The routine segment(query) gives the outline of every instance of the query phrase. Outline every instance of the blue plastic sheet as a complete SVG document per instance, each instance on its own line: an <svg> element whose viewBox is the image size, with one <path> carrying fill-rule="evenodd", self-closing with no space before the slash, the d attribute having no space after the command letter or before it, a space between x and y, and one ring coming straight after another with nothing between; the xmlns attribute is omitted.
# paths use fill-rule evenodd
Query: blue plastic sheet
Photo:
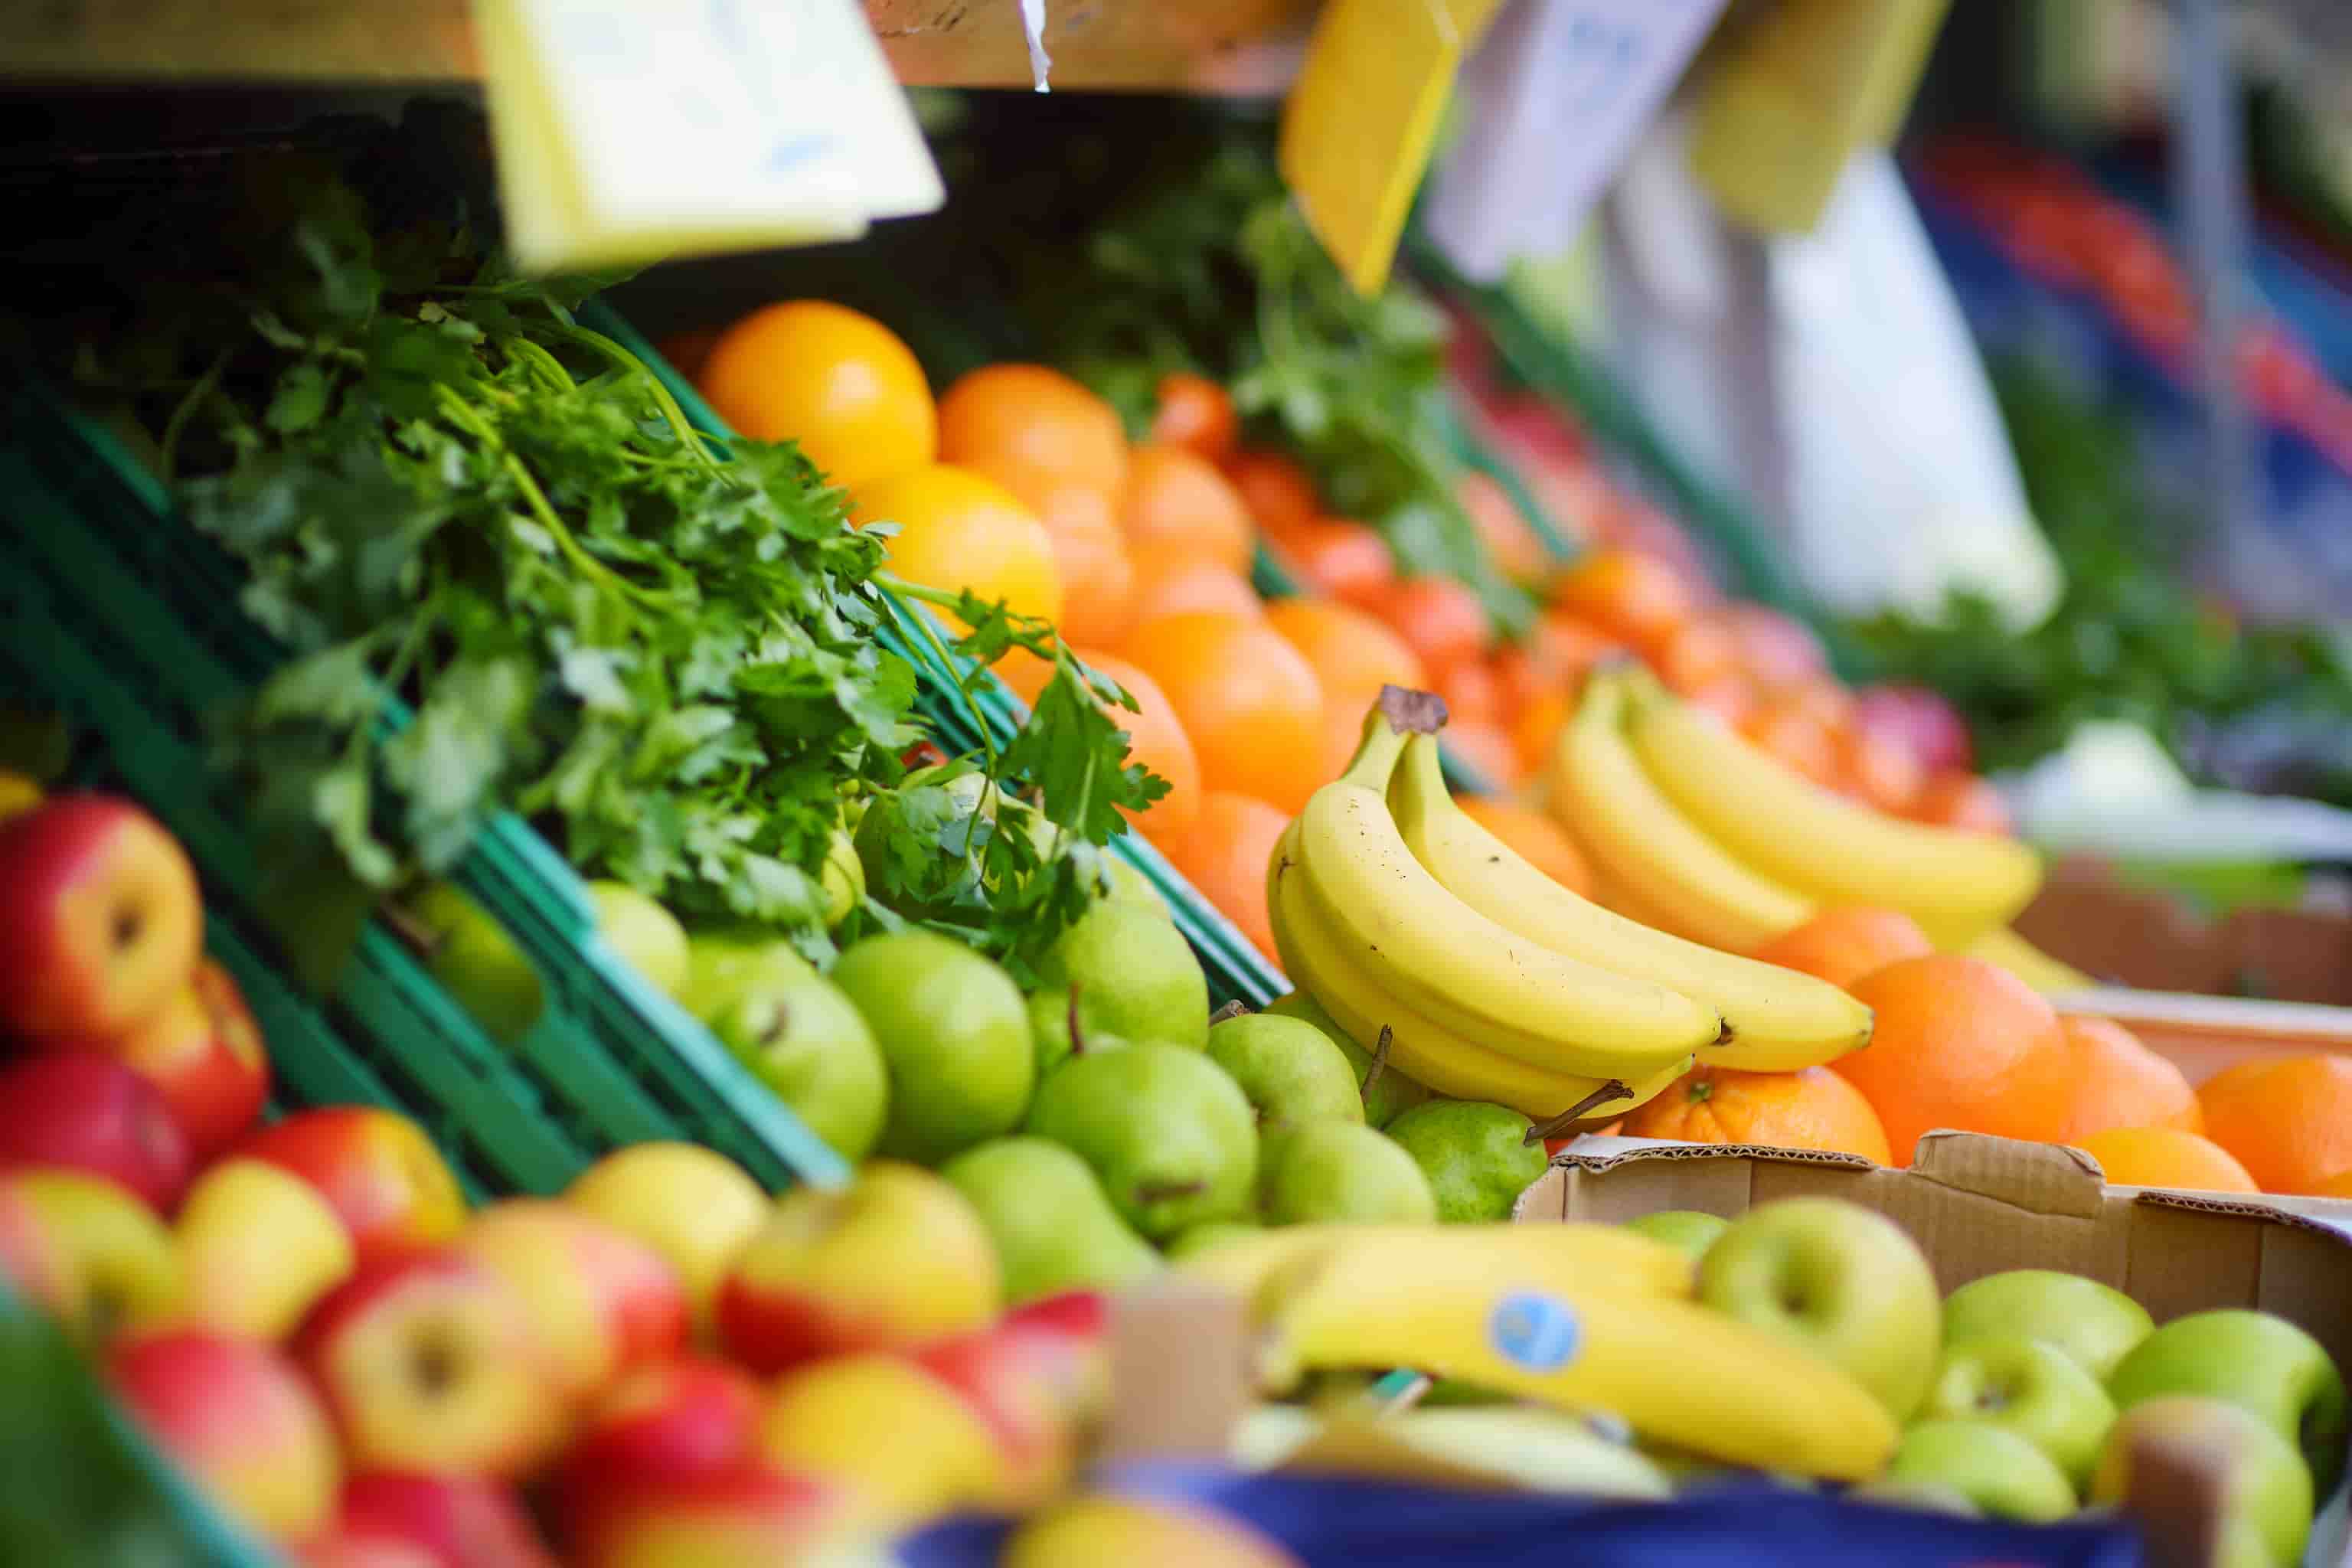
<svg viewBox="0 0 2352 1568"><path fill-rule="evenodd" d="M1463 1491L1351 1479L1244 1475L1208 1467L1154 1465L1122 1469L1097 1479L1097 1484L1127 1494L1210 1503L1247 1521L1289 1548L1310 1568L2137 1568L2143 1561L2135 1534L2113 1521L2027 1527L1856 1504L1757 1481L1718 1488L1670 1503L1624 1503ZM1011 1526L1001 1521L964 1520L937 1527L899 1545L905 1568L990 1568Z"/></svg>

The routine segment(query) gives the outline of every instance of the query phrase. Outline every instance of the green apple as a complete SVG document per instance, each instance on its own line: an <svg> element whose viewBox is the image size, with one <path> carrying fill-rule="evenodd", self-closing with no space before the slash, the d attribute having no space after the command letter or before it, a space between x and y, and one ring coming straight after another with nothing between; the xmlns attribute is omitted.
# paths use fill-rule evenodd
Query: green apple
<svg viewBox="0 0 2352 1568"><path fill-rule="evenodd" d="M1668 1210L1640 1215L1624 1223L1624 1227L1681 1249L1696 1263L1729 1226L1730 1222L1722 1216L1699 1211Z"/></svg>
<svg viewBox="0 0 2352 1568"><path fill-rule="evenodd" d="M2021 1522L2042 1523L2063 1518L2076 1510L2075 1490L2053 1460L2031 1442L2004 1426L1979 1420L1933 1418L1913 1424L1906 1432L1882 1479L1890 1484L1936 1483L1950 1487L1989 1515Z"/></svg>
<svg viewBox="0 0 2352 1568"><path fill-rule="evenodd" d="M814 966L785 938L759 926L740 926L697 931L688 936L686 975L676 998L696 1017L708 1023L754 985L764 983L787 984L815 974Z"/></svg>
<svg viewBox="0 0 2352 1568"><path fill-rule="evenodd" d="M424 886L406 900L408 911L431 937L423 961L427 970L493 1039L510 1047L527 1034L544 1008L544 993L536 969L503 929L453 883L436 881Z"/></svg>
<svg viewBox="0 0 2352 1568"><path fill-rule="evenodd" d="M2042 1340L2054 1345L2103 1384L2118 1362L2154 1330L2148 1311L2121 1291L2078 1275L2043 1269L2017 1269L1986 1276L1953 1290L1944 1304L1944 1335L1948 1347L1983 1338Z"/></svg>
<svg viewBox="0 0 2352 1568"><path fill-rule="evenodd" d="M586 888L596 911L597 933L660 991L675 998L679 995L688 972L688 940L683 928L668 910L648 895L625 884L610 880L593 880Z"/></svg>
<svg viewBox="0 0 2352 1568"><path fill-rule="evenodd" d="M2313 1521L2315 1491L2311 1474L2292 1444L2263 1417L2219 1396L2158 1395L2132 1405L2116 1423L2098 1459L2090 1495L2095 1503L2120 1502L2129 1490L2131 1458L2137 1446L2150 1439L2172 1442L2217 1460L2221 1467L2224 1544L2243 1542L2250 1534L2258 1538L2272 1568L2288 1568L2302 1562Z"/></svg>
<svg viewBox="0 0 2352 1568"><path fill-rule="evenodd" d="M839 987L810 971L798 976L750 983L708 1020L713 1031L729 1051L751 1068L827 1146L853 1163L870 1152L883 1131L888 1105L887 1074L880 1049L862 1015Z"/></svg>
<svg viewBox="0 0 2352 1568"><path fill-rule="evenodd" d="M2308 1332L2275 1315L2242 1309L2223 1309L2190 1314L2161 1326L2122 1361L2109 1379L2108 1393L2125 1412L2158 1394L2203 1394L2231 1401L2263 1419L2284 1438L2301 1448L2320 1496L2329 1496L2343 1468L2347 1435L2347 1389L2343 1379L2326 1350Z"/></svg>
<svg viewBox="0 0 2352 1568"><path fill-rule="evenodd" d="M1964 1518L1982 1518L1984 1513L1969 1497L1949 1483L1932 1480L1894 1480L1883 1479L1851 1488L1843 1494L1848 1500Z"/></svg>
<svg viewBox="0 0 2352 1568"><path fill-rule="evenodd" d="M2091 1375L2058 1348L2040 1340L1984 1338L1948 1347L1921 1414L1925 1416L1979 1419L2005 1427L2032 1443L2056 1462L2078 1490L2087 1485L2102 1443L2116 1415L2113 1402Z"/></svg>
<svg viewBox="0 0 2352 1568"><path fill-rule="evenodd" d="M1935 1374L1941 1342L1940 1300L1931 1268L1915 1242L1895 1223L1861 1205L1832 1198L1792 1198L1760 1205L1731 1223L1700 1259L1696 1294L1702 1304L1799 1343L1838 1366L1879 1398L1899 1423L1916 1412Z"/></svg>

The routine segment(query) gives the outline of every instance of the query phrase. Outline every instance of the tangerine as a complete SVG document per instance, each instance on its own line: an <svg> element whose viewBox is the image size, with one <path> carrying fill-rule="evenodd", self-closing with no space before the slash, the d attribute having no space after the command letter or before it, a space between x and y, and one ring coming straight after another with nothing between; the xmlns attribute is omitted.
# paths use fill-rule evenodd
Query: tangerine
<svg viewBox="0 0 2352 1568"><path fill-rule="evenodd" d="M1517 746L1510 733L1494 723L1469 721L1449 721L1443 734L1450 755L1474 772L1480 783L1491 789L1515 788L1525 773Z"/></svg>
<svg viewBox="0 0 2352 1568"><path fill-rule="evenodd" d="M1153 442L1186 448L1213 462L1221 463L1233 455L1237 437L1238 421L1231 398L1222 385L1208 377L1186 371L1165 374L1156 388L1157 406L1148 433Z"/></svg>
<svg viewBox="0 0 2352 1568"><path fill-rule="evenodd" d="M1371 606L1396 578L1394 560L1387 543L1369 526L1343 518L1312 518L1281 536L1278 552L1303 584L1325 596L1359 606Z"/></svg>
<svg viewBox="0 0 2352 1568"><path fill-rule="evenodd" d="M1738 603L1720 609L1713 618L1732 634L1739 666L1759 688L1771 692L1827 673L1827 656L1818 637L1805 625L1779 611L1759 604Z"/></svg>
<svg viewBox="0 0 2352 1568"><path fill-rule="evenodd" d="M1824 1067L1811 1067L1786 1072L1755 1072L1697 1067L1624 1119L1625 1135L1706 1143L1832 1151L1860 1155L1881 1166L1894 1163L1887 1136L1873 1106L1850 1083Z"/></svg>
<svg viewBox="0 0 2352 1568"><path fill-rule="evenodd" d="M1129 552L1136 580L1130 608L1131 628L1170 615L1195 612L1213 612L1255 618L1263 614L1263 604L1250 581L1222 562L1199 557L1181 548L1129 545Z"/></svg>
<svg viewBox="0 0 2352 1568"><path fill-rule="evenodd" d="M1895 963L1928 954L1935 949L1915 920L1901 911L1856 906L1833 909L1817 914L1756 950L1750 956L1761 962L1798 970L1848 990L1864 976Z"/></svg>
<svg viewBox="0 0 2352 1568"><path fill-rule="evenodd" d="M856 491L872 481L931 464L940 454L940 417L919 363L907 345L881 323L856 310L823 300L797 300L765 306L726 328L705 355L695 384L719 416L741 434L767 441L793 441L831 482Z"/></svg>
<svg viewBox="0 0 2352 1568"><path fill-rule="evenodd" d="M2352 1057L2314 1055L2247 1062L2222 1070L2199 1087L2206 1134L2239 1160L2266 1193L2307 1194L2352 1170Z"/></svg>
<svg viewBox="0 0 2352 1568"><path fill-rule="evenodd" d="M1510 735L1520 767L1525 773L1535 773L1548 764L1574 707L1568 695L1555 691L1540 695L1521 708L1511 725Z"/></svg>
<svg viewBox="0 0 2352 1568"><path fill-rule="evenodd" d="M2068 1058L2069 1094L2067 1111L2054 1138L2079 1146L2083 1138L2116 1129L2171 1127L2192 1132L2203 1131L2202 1114L2195 1093L2179 1068L2146 1046L2135 1034L2108 1019L2064 1015L2059 1024Z"/></svg>
<svg viewBox="0 0 2352 1568"><path fill-rule="evenodd" d="M1500 725L1505 718L1503 686L1489 661L1477 659L1461 660L1444 670L1433 684L1433 689L1445 700L1450 722L1494 726Z"/></svg>
<svg viewBox="0 0 2352 1568"><path fill-rule="evenodd" d="M1989 781L1969 773L1952 771L1931 775L1906 814L1915 820L1963 830L2006 836L2013 832L2013 823L2004 798Z"/></svg>
<svg viewBox="0 0 2352 1568"><path fill-rule="evenodd" d="M1840 780L1837 738L1834 733L1816 714L1799 702L1783 696L1769 699L1749 712L1738 728L1752 742L1813 783L1825 788L1833 787Z"/></svg>
<svg viewBox="0 0 2352 1568"><path fill-rule="evenodd" d="M1454 482L1455 498L1471 520L1488 555L1501 574L1514 582L1531 583L1538 581L1551 562L1550 553L1505 488L1490 475L1473 469L1463 472Z"/></svg>
<svg viewBox="0 0 2352 1568"><path fill-rule="evenodd" d="M1489 644L1490 626L1485 608L1471 590L1449 578L1421 576L1400 580L1375 595L1368 606L1412 646L1433 676L1439 675L1459 662L1479 657Z"/></svg>
<svg viewBox="0 0 2352 1568"><path fill-rule="evenodd" d="M1198 813L1202 793L1201 769L1192 744L1168 695L1147 671L1127 659L1100 651L1073 650L1074 656L1091 671L1118 684L1136 701L1136 711L1111 703L1104 706L1108 719L1129 737L1129 764L1139 763L1169 782L1170 791L1143 812L1124 812L1132 826L1162 848L1189 832Z"/></svg>
<svg viewBox="0 0 2352 1568"><path fill-rule="evenodd" d="M1066 486L1052 494L1038 515L1051 540L1055 561L1063 587L1064 610L1058 631L1073 646L1115 647L1133 622L1137 592L1136 569L1108 499L1097 491Z"/></svg>
<svg viewBox="0 0 2352 1568"><path fill-rule="evenodd" d="M1190 831L1162 848L1172 865L1271 962L1278 962L1266 901L1268 863L1291 817L1262 801L1246 795L1213 791L1203 794Z"/></svg>
<svg viewBox="0 0 2352 1568"><path fill-rule="evenodd" d="M1645 650L1656 647L1694 616L1697 597L1680 572L1654 556L1623 547L1611 546L1590 552L1561 570L1553 581L1549 601L1554 607L1570 613L1627 644Z"/></svg>
<svg viewBox="0 0 2352 1568"><path fill-rule="evenodd" d="M1740 674L1734 635L1717 621L1701 618L1690 620L1668 632L1655 646L1649 663L1663 683L1676 693L1685 696Z"/></svg>
<svg viewBox="0 0 2352 1568"><path fill-rule="evenodd" d="M1532 808L1501 798L1465 795L1455 798L1460 808L1547 876L1582 897L1591 897L1593 876L1581 850L1549 816Z"/></svg>
<svg viewBox="0 0 2352 1568"><path fill-rule="evenodd" d="M866 485L856 495L851 521L860 528L886 521L898 525L898 532L887 541L889 570L912 582L953 593L968 591L987 602L1002 600L1015 613L1058 623L1064 600L1050 534L1035 515L1014 496L985 477L943 463L933 463Z"/></svg>
<svg viewBox="0 0 2352 1568"><path fill-rule="evenodd" d="M1313 479L1300 464L1284 453L1254 447L1237 452L1228 464L1227 476L1258 528L1271 537L1286 540L1323 515Z"/></svg>
<svg viewBox="0 0 2352 1568"><path fill-rule="evenodd" d="M1833 754L1838 784L1849 794L1879 811L1897 815L1906 814L1916 801L1926 786L1926 772L1912 752L1881 733L1855 728L1833 738Z"/></svg>
<svg viewBox="0 0 2352 1568"><path fill-rule="evenodd" d="M1111 405L1073 378L1041 364L1002 363L970 371L950 385L938 405L939 449L942 459L983 472L1035 507L1044 507L1055 490L1068 484L1115 496L1127 475L1127 442L1118 416Z"/></svg>
<svg viewBox="0 0 2352 1568"><path fill-rule="evenodd" d="M2066 1141L2099 1160L2108 1184L2254 1194L2262 1190L2242 1163L2208 1138L2174 1127L2151 1126L2111 1129Z"/></svg>
<svg viewBox="0 0 2352 1568"><path fill-rule="evenodd" d="M1247 574L1252 566L1255 536L1249 512L1230 483L1209 461L1186 448L1154 444L1139 447L1130 456L1126 483L1119 499L1119 521L1131 547L1180 551L1222 563L1238 574Z"/></svg>
<svg viewBox="0 0 2352 1568"><path fill-rule="evenodd" d="M1967 956L1932 953L1896 962L1862 977L1848 988L1875 1014L1873 1037L1866 1047L1838 1059L1833 1069L1863 1093L1878 1114L1898 1166L1908 1166L1918 1138L1935 1128L1950 1128L2034 1141L2051 1140L2066 1114L2068 1057L2054 1013L2045 1000L2005 970Z"/></svg>
<svg viewBox="0 0 2352 1568"><path fill-rule="evenodd" d="M1171 700L1199 759L1204 789L1254 796L1287 814L1298 811L1318 784L1324 695L1313 666L1260 616L1185 613L1157 617L1137 627L1121 652L1155 679Z"/></svg>
<svg viewBox="0 0 2352 1568"><path fill-rule="evenodd" d="M1385 684L1420 689L1425 681L1419 658L1386 626L1367 613L1344 605L1300 598L1285 598L1266 605L1265 620L1307 659L1317 674L1324 697L1318 764L1320 779L1329 779L1342 770L1360 740L1365 710Z"/></svg>

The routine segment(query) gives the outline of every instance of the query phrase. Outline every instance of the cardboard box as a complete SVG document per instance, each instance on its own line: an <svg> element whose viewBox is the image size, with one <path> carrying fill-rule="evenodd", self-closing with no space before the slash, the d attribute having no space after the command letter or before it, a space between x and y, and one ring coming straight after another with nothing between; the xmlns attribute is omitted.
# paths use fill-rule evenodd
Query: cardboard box
<svg viewBox="0 0 2352 1568"><path fill-rule="evenodd" d="M2293 1002L2352 1006L2352 916L2338 910L2242 909L2217 921L2199 914L2184 898L2171 892L2127 887L2110 868L2095 859L2070 858L2055 864L2039 897L2014 922L2019 933L2041 949L2107 984L2207 995L2242 995Z"/></svg>
<svg viewBox="0 0 2352 1568"><path fill-rule="evenodd" d="M1513 1217L1525 1222L1621 1221L1662 1209L1696 1209L1732 1217L1759 1204L1792 1196L1833 1196L1862 1204L1899 1222L1922 1246L1945 1292L1980 1277L2011 1268L2038 1268L2075 1272L2121 1289L2146 1307L2159 1323L2192 1311L2221 1307L2253 1308L2282 1315L2313 1333L2344 1368L2352 1369L2352 1200L2294 1200L2293 1208L2221 1196L2105 1187L2095 1162L2074 1149L1958 1132L1931 1132L1922 1139L1908 1171L1877 1166L1854 1155L1804 1151L1590 1139L1567 1148L1519 1199ZM2343 1541L2344 1499L2342 1489L2315 1536L2315 1563L2352 1568L2352 1548Z"/></svg>

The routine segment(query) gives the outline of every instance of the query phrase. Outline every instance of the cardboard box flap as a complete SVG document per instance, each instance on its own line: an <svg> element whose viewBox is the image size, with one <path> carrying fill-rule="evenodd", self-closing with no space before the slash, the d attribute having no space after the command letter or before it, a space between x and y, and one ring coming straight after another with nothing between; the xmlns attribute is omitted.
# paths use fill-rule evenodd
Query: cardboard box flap
<svg viewBox="0 0 2352 1568"><path fill-rule="evenodd" d="M1863 1157L1841 1152L1611 1138L1588 1138L1559 1154L1544 1174L1524 1190L1511 1210L1514 1220L1566 1219L1574 1203L1576 1184L1583 1172L1599 1173L1627 1166L1643 1166L1654 1207L1697 1210L1728 1216L1775 1195L1769 1173L1759 1181L1756 1166L1788 1165L1860 1173L1878 1168Z"/></svg>
<svg viewBox="0 0 2352 1568"><path fill-rule="evenodd" d="M2083 1218L2096 1217L2105 1200L2104 1173L2094 1157L2071 1147L1973 1135L1948 1130L1933 1130L1920 1136L1911 1169L1915 1174L1946 1187L2006 1203L2032 1214Z"/></svg>

